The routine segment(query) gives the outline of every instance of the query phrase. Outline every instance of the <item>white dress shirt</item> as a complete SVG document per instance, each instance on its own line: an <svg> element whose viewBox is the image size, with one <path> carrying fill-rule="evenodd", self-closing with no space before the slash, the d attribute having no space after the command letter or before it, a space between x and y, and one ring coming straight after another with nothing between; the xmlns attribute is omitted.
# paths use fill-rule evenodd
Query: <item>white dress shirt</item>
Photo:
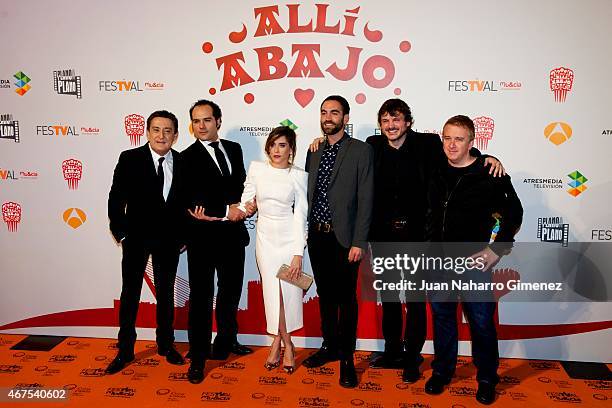
<svg viewBox="0 0 612 408"><path fill-rule="evenodd" d="M164 157L164 162L163 160L162 166L164 173L164 177L163 196L165 201L167 200L169 192L171 187L173 176L173 158L172 151L168 151L165 156L161 156L158 154L149 146L152 156L155 167L156 173L159 165L159 158Z"/></svg>

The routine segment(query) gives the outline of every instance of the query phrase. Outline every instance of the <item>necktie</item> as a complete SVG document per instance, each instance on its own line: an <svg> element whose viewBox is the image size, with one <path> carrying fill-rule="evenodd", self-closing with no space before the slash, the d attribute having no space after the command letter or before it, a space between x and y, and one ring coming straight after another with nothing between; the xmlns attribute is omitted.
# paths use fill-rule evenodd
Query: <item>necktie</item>
<svg viewBox="0 0 612 408"><path fill-rule="evenodd" d="M213 147L215 155L223 176L229 176L230 174L229 168L223 152L220 150L218 141L214 142L211 142L209 145Z"/></svg>
<svg viewBox="0 0 612 408"><path fill-rule="evenodd" d="M165 159L164 157L160 157L158 160L159 165L158 163L157 173L158 181L162 195L163 196L164 183L164 179L163 162Z"/></svg>

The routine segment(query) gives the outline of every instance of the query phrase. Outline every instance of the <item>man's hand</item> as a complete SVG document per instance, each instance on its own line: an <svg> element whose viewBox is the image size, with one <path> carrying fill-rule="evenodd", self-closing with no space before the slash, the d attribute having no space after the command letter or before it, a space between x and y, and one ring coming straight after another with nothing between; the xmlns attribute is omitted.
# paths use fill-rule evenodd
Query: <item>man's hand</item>
<svg viewBox="0 0 612 408"><path fill-rule="evenodd" d="M256 198L254 198L253 201L247 202L245 205L245 209L247 210L246 215L247 218L249 218L254 215L257 210L257 207Z"/></svg>
<svg viewBox="0 0 612 408"><path fill-rule="evenodd" d="M321 143L323 143L325 139L323 138L325 137L318 137L313 140L309 147L310 152L314 153L315 152L317 151Z"/></svg>
<svg viewBox="0 0 612 408"><path fill-rule="evenodd" d="M196 206L194 212L190 209L188 209L189 214L193 217L199 220L204 221L219 221L222 219L221 218L209 216L205 215L205 208L201 206Z"/></svg>
<svg viewBox="0 0 612 408"><path fill-rule="evenodd" d="M230 205L227 217L230 221L235 222L241 221L245 219L247 215L238 208L239 203L237 203L235 204Z"/></svg>
<svg viewBox="0 0 612 408"><path fill-rule="evenodd" d="M351 247L348 256L348 261L351 262L360 262L364 254L364 250L358 247Z"/></svg>
<svg viewBox="0 0 612 408"><path fill-rule="evenodd" d="M292 259L290 267L288 276L292 281L296 281L299 277L302 270L302 256L296 255L294 255Z"/></svg>
<svg viewBox="0 0 612 408"><path fill-rule="evenodd" d="M471 259L477 260L477 258L481 258L482 262L484 266L483 272L487 271L498 263L501 258L496 254L488 247L487 247L482 250L470 256Z"/></svg>
<svg viewBox="0 0 612 408"><path fill-rule="evenodd" d="M503 166L500 161L493 157L490 156L485 159L484 166L490 165L489 174L491 174L495 177L500 177L506 174L505 170Z"/></svg>

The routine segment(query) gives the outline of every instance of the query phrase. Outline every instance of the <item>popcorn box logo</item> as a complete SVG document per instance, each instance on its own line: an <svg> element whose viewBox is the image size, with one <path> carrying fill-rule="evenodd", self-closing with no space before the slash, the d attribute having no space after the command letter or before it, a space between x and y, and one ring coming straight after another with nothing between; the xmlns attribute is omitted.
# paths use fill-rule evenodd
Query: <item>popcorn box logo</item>
<svg viewBox="0 0 612 408"><path fill-rule="evenodd" d="M573 70L565 67L560 67L551 70L549 77L550 90L554 93L555 101L561 103L565 102L567 95L572 89L574 78L574 74Z"/></svg>
<svg viewBox="0 0 612 408"><path fill-rule="evenodd" d="M489 117L481 116L473 119L475 130L475 142L478 149L483 150L487 150L488 142L493 138L494 126L494 120Z"/></svg>
<svg viewBox="0 0 612 408"><path fill-rule="evenodd" d="M145 119L142 115L136 114L129 114L124 119L125 131L130 140L131 146L139 146L141 137L145 134Z"/></svg>
<svg viewBox="0 0 612 408"><path fill-rule="evenodd" d="M6 202L2 204L2 213L3 219L7 226L9 232L16 232L18 224L21 222L22 213L22 209L19 203L12 202Z"/></svg>
<svg viewBox="0 0 612 408"><path fill-rule="evenodd" d="M70 190L76 190L78 187L78 183L81 179L82 175L82 168L83 170L82 162L76 159L67 159L62 162L62 171L64 179L67 181Z"/></svg>

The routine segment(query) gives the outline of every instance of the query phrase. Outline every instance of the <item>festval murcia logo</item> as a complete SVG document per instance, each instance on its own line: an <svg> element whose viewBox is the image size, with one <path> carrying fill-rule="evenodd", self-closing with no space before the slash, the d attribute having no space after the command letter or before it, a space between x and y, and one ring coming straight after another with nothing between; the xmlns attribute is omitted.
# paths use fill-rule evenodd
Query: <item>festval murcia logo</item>
<svg viewBox="0 0 612 408"><path fill-rule="evenodd" d="M579 195L584 192L588 188L585 184L588 179L582 174L577 170L567 175L571 181L567 184L571 187L568 191L568 193L575 197Z"/></svg>
<svg viewBox="0 0 612 408"><path fill-rule="evenodd" d="M32 87L28 84L31 80L26 74L21 71L19 71L13 75L16 80L15 84L17 88L16 87L15 92L21 96L28 92L31 88Z"/></svg>
<svg viewBox="0 0 612 408"><path fill-rule="evenodd" d="M567 95L572 89L574 78L574 72L572 69L564 67L559 67L551 70L549 76L549 80L550 90L554 93L555 101L561 103L565 102Z"/></svg>
<svg viewBox="0 0 612 408"><path fill-rule="evenodd" d="M228 38L235 50L225 55L217 55L209 62L218 69L220 82L209 87L209 95L238 89L247 84L271 81L285 80L297 104L303 108L309 105L315 97L315 90L304 85L303 80L298 87L291 79L307 80L334 79L338 81L360 81L365 87L376 90L391 88L396 75L395 61L390 56L375 54L376 45L384 39L384 32L376 28L376 23L368 20L366 11L359 6L351 9L335 10L339 5L322 3L309 6L298 4L272 5L253 8L253 21L235 23L239 29L229 33ZM412 46L408 40L393 39L397 44L398 52L408 53ZM203 54L212 54L215 48L213 43L204 41L201 48ZM243 93L244 104L253 104L257 98L254 92ZM366 92L362 91L353 96L356 103L363 104L367 100ZM279 36L294 40L284 48L277 45ZM335 42L343 47L343 52L331 51L328 47ZM392 93L399 96L402 90L395 86ZM253 48L246 44L251 40L260 46ZM262 42L262 37L269 37L269 43ZM318 43L315 39L319 34L321 39ZM331 14L342 16L332 19Z"/></svg>
<svg viewBox="0 0 612 408"><path fill-rule="evenodd" d="M87 218L85 212L78 208L69 208L64 211L62 216L65 223L69 226L74 229L78 228L85 223Z"/></svg>
<svg viewBox="0 0 612 408"><path fill-rule="evenodd" d="M16 232L18 224L21 222L22 213L22 209L20 204L13 202L8 202L2 203L2 215L3 219L7 226L9 232Z"/></svg>
<svg viewBox="0 0 612 408"><path fill-rule="evenodd" d="M61 70L53 71L53 84L54 90L57 94L62 95L70 95L74 96L78 99L82 99L81 75L76 75L75 70L71 69L66 70Z"/></svg>
<svg viewBox="0 0 612 408"><path fill-rule="evenodd" d="M21 142L20 141L19 130L19 122L13 119L12 114L0 114L0 139L12 140L17 143Z"/></svg>
<svg viewBox="0 0 612 408"><path fill-rule="evenodd" d="M552 122L545 127L544 132L544 136L552 143L556 145L560 145L570 139L572 135L572 129L570 125L566 123L562 122Z"/></svg>
<svg viewBox="0 0 612 408"><path fill-rule="evenodd" d="M488 146L488 142L493 138L494 126L495 128L494 120L489 117L481 116L473 119L475 130L475 141L476 147L480 150L486 150Z"/></svg>
<svg viewBox="0 0 612 408"><path fill-rule="evenodd" d="M141 137L145 134L145 119L142 115L136 114L130 114L124 117L124 124L126 135L130 138L130 142L132 146L139 146Z"/></svg>
<svg viewBox="0 0 612 408"><path fill-rule="evenodd" d="M62 162L62 171L64 179L67 181L70 190L75 190L78 188L78 184L82 176L83 167L82 162L76 159L67 159Z"/></svg>

